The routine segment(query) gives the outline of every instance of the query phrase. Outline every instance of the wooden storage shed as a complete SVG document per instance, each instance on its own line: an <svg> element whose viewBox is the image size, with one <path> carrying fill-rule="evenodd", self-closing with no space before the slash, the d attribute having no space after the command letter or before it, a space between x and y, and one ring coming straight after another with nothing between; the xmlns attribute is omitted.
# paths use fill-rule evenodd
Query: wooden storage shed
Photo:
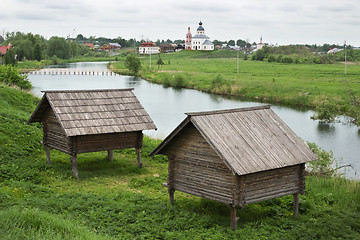
<svg viewBox="0 0 360 240"><path fill-rule="evenodd" d="M305 188L305 163L317 159L317 158L307 146L268 106L264 106L217 111L192 113L186 113L187 117L150 155L163 154L168 156L169 166L167 184L171 204L173 204L175 190L180 191L227 204L231 206L231 229L236 230L236 207L244 207L248 204L292 194L294 195L294 217L298 215L298 205L299 193L303 195Z"/></svg>
<svg viewBox="0 0 360 240"><path fill-rule="evenodd" d="M50 91L45 91L41 100L28 122L42 122L43 126L43 142L46 152L47 160L50 165L50 148L56 149L70 155L74 175L78 180L77 159L77 154L81 153L101 151L108 151L108 156L109 160L113 160L113 150L133 147L136 149L139 168L141 165L140 150L142 146L143 137L142 130L156 129L155 125L150 117L138 100L132 91L133 87L128 89L84 90Z"/></svg>

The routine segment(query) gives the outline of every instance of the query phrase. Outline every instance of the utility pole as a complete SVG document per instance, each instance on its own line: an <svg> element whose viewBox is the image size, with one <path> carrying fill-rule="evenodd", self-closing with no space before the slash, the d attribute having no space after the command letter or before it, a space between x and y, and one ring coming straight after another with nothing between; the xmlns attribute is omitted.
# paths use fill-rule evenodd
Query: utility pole
<svg viewBox="0 0 360 240"><path fill-rule="evenodd" d="M239 51L237 51L237 75L239 72Z"/></svg>
<svg viewBox="0 0 360 240"><path fill-rule="evenodd" d="M344 47L345 61L345 76L346 74L346 66L347 62L346 55L346 39L344 43Z"/></svg>
<svg viewBox="0 0 360 240"><path fill-rule="evenodd" d="M151 48L149 52L150 54L150 72L151 70Z"/></svg>

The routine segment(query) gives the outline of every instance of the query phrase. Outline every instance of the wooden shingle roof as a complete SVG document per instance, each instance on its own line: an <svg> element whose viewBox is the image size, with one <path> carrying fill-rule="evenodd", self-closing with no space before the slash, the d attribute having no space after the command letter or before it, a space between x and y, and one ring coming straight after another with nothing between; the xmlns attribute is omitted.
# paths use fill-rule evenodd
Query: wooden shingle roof
<svg viewBox="0 0 360 240"><path fill-rule="evenodd" d="M48 107L51 107L54 112L57 119L68 137L72 136L115 133L156 129L155 125L150 117L137 98L132 91L133 87L128 89L84 90L44 91L43 98L30 118L28 122L41 122L43 115Z"/></svg>
<svg viewBox="0 0 360 240"><path fill-rule="evenodd" d="M181 134L181 129L188 124L193 124L208 143L231 170L235 174L241 175L285 167L303 163L317 159L317 158L302 140L271 110L269 106L259 106L261 107L243 108L219 111L191 113L187 113L187 117L150 155L164 152L167 144L169 144L176 135Z"/></svg>

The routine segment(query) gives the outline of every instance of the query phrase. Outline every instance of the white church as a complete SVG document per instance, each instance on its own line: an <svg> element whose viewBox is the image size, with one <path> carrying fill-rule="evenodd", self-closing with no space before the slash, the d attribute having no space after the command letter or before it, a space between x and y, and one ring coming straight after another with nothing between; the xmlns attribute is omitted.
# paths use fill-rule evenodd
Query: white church
<svg viewBox="0 0 360 240"><path fill-rule="evenodd" d="M202 24L201 20L199 23L199 27L197 29L196 35L192 36L191 32L190 31L190 27L188 27L188 33L186 34L185 49L190 50L205 50L209 51L214 50L214 44L210 41L208 36L205 35L205 31L202 25Z"/></svg>

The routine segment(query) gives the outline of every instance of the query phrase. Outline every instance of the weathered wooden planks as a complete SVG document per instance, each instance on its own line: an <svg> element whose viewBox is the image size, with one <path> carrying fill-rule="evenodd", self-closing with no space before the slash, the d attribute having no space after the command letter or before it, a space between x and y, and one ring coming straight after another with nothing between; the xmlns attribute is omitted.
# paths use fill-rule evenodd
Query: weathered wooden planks
<svg viewBox="0 0 360 240"><path fill-rule="evenodd" d="M82 153L100 151L108 151L108 159L112 161L113 157L112 151L116 149L131 148L136 148L138 166L142 167L140 152L142 146L143 138L142 130L157 129L152 120L134 94L131 89L78 90L58 91L46 91L42 99L34 112L28 122L43 122L43 142L46 150L47 158L50 165L50 152L49 148L53 148L71 155L71 160L74 176L78 178L77 166L76 162L77 158L77 154Z"/></svg>
<svg viewBox="0 0 360 240"><path fill-rule="evenodd" d="M230 205L231 211L231 229L236 230L236 207L244 207L248 204L292 194L294 195L294 216L298 215L298 193L304 193L305 185L305 163L317 158L307 147L267 105L251 108L195 113L187 113L188 116L150 155L161 153L169 156L169 173L167 186L172 204L174 200L174 191L176 190L224 203Z"/></svg>

